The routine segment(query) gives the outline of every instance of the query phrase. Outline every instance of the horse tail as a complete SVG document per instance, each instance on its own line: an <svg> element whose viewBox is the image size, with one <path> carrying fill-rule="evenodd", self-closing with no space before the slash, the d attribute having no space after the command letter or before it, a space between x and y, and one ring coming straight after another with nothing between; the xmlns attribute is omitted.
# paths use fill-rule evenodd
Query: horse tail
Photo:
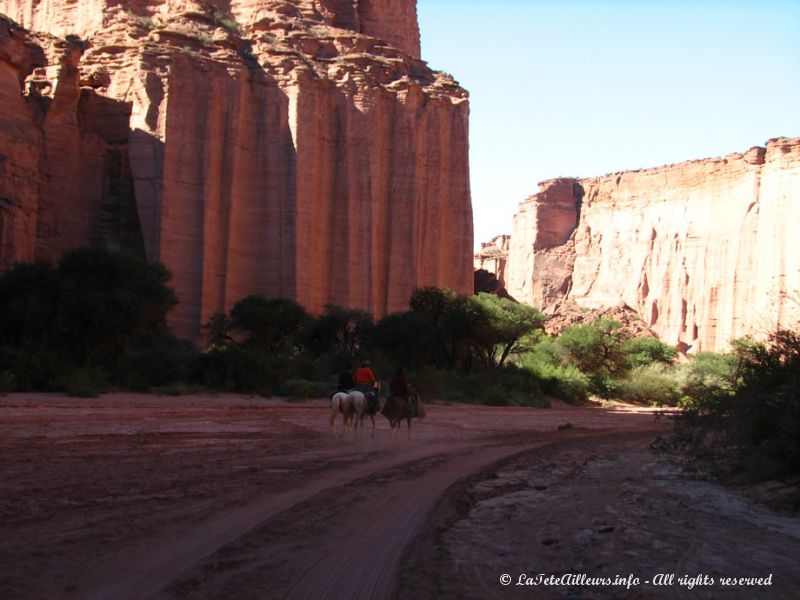
<svg viewBox="0 0 800 600"><path fill-rule="evenodd" d="M331 406L330 423L332 427L334 427L340 408L341 397L339 394L335 394L331 399Z"/></svg>

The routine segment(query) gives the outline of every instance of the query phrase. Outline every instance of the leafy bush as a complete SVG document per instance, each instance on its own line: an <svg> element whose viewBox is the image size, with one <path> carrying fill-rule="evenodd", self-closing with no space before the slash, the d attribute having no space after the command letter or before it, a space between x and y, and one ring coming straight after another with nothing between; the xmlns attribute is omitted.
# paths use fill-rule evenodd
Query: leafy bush
<svg viewBox="0 0 800 600"><path fill-rule="evenodd" d="M55 391L59 389L58 382L75 366L56 353L47 351L29 352L14 348L0 347L0 371L8 371L15 376L15 391L21 392L36 391Z"/></svg>
<svg viewBox="0 0 800 600"><path fill-rule="evenodd" d="M621 397L623 382L626 380L622 377L617 378L606 374L594 373L589 376L590 386L590 391L600 397L606 399L612 399Z"/></svg>
<svg viewBox="0 0 800 600"><path fill-rule="evenodd" d="M161 391L164 395L169 396L182 396L191 394L194 391L190 385L184 382L177 382L169 385L162 390Z"/></svg>
<svg viewBox="0 0 800 600"><path fill-rule="evenodd" d="M653 404L661 406L673 406L677 404L681 396L679 386L673 374L669 372L662 365L653 364L649 366L636 368L629 374L628 378L622 381L620 393L621 398L629 402L643 404Z"/></svg>
<svg viewBox="0 0 800 600"><path fill-rule="evenodd" d="M544 393L570 403L579 403L588 400L591 383L589 377L572 364L561 365L558 355L558 347L553 339L545 337L541 339L534 349L521 357L520 364L535 377Z"/></svg>
<svg viewBox="0 0 800 600"><path fill-rule="evenodd" d="M686 402L687 409L676 424L677 438L688 442L694 451L719 457L726 462L737 461L739 466L756 478L773 478L800 472L800 332L781 330L770 336L766 343L757 343L750 340L736 340L733 354L698 356L693 367L691 384L687 386L687 393L692 394Z"/></svg>
<svg viewBox="0 0 800 600"><path fill-rule="evenodd" d="M197 369L201 376L201 383L209 388L232 392L253 392L265 395L269 395L271 389L280 379L278 375L281 371L278 364L267 356L253 349L237 345L222 347L213 347L200 354L198 358Z"/></svg>
<svg viewBox="0 0 800 600"><path fill-rule="evenodd" d="M625 355L626 363L629 368L645 367L653 363L658 363L671 364L676 359L678 354L675 348L662 342L658 338L642 337L627 340L622 346L622 350Z"/></svg>
<svg viewBox="0 0 800 600"><path fill-rule="evenodd" d="M424 397L431 398L439 397L451 390L459 390L463 392L463 386L459 384L458 378L441 369L436 369L432 367L425 367L417 371L413 371L409 373L409 377L412 384Z"/></svg>
<svg viewBox="0 0 800 600"><path fill-rule="evenodd" d="M168 342L163 340L150 347L134 347L127 351L115 366L108 369L112 382L126 389L145 392L151 389L168 386L179 383L187 383L200 378L196 375L198 356L196 348L189 342L175 340Z"/></svg>
<svg viewBox="0 0 800 600"><path fill-rule="evenodd" d="M519 405L525 407L547 409L551 408L551 403L546 397L542 396L525 396L518 399Z"/></svg>
<svg viewBox="0 0 800 600"><path fill-rule="evenodd" d="M74 397L89 398L96 397L108 390L108 385L107 378L104 372L98 368L83 367L72 370L60 378L58 383L58 387L69 395Z"/></svg>
<svg viewBox="0 0 800 600"><path fill-rule="evenodd" d="M0 371L0 395L4 395L16 391L17 385L17 379L15 374L8 370Z"/></svg>
<svg viewBox="0 0 800 600"><path fill-rule="evenodd" d="M714 410L721 404L729 400L735 392L737 384L739 358L733 354L724 354L709 352L702 352L692 357L689 369L682 392L681 405L685 408L701 411Z"/></svg>
<svg viewBox="0 0 800 600"><path fill-rule="evenodd" d="M335 384L323 382L303 380L304 379L293 379L285 382L277 387L275 391L276 395L287 397L291 399L303 399L328 398L335 389Z"/></svg>
<svg viewBox="0 0 800 600"><path fill-rule="evenodd" d="M499 385L487 387L482 394L483 402L484 403L490 406L512 406L513 404L512 398L509 390Z"/></svg>

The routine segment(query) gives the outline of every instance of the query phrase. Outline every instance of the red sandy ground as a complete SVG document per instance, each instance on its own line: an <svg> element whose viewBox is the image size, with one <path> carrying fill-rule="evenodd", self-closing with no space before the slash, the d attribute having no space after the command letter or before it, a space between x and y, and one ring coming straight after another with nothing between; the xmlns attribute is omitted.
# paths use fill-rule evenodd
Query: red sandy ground
<svg viewBox="0 0 800 600"><path fill-rule="evenodd" d="M469 406L430 406L426 420L412 424L413 436L391 434L381 416L373 438L368 428L345 440L331 435L326 400L297 404L232 395L168 397L116 394L85 400L57 396L15 394L0 399L0 598L394 598L800 598L800 528L797 519L777 516L720 487L694 479L666 459L650 452L647 444L669 426L646 409L554 407L550 410ZM639 576L641 583L630 589L599 586L515 586L520 574ZM719 584L689 589L684 585L654 586L643 582L661 574L773 578L771 587L721 588ZM501 573L514 577L511 586L500 585Z"/></svg>

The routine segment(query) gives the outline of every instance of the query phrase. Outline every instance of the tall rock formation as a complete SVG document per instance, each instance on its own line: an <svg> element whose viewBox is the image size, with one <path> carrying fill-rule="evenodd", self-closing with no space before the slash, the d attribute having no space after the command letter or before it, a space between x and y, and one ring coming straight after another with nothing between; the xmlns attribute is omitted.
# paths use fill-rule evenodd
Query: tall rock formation
<svg viewBox="0 0 800 600"><path fill-rule="evenodd" d="M524 202L514 220L504 283L512 297L551 311L566 299L591 310L625 304L636 309L646 323L666 341L692 351L728 349L730 340L749 333L761 338L778 326L795 326L800 318L800 256L796 242L800 226L800 139L777 138L741 154L579 180L561 179L541 183L541 191Z"/></svg>
<svg viewBox="0 0 800 600"><path fill-rule="evenodd" d="M142 252L170 268L180 303L171 320L178 335L196 337L200 326L214 311L225 310L242 297L254 293L295 298L313 312L330 302L369 310L378 316L404 308L414 287L437 284L467 294L472 288L472 221L468 176L468 95L449 76L430 70L420 58L415 0L241 0L205 2L190 0L48 0L26 1L0 0L0 10L26 27L49 34L29 34L3 20L11 34L0 37L0 187L0 268L17 259L54 258L66 248L99 239ZM12 183L24 178L27 187Z"/></svg>
<svg viewBox="0 0 800 600"><path fill-rule="evenodd" d="M509 253L511 235L503 234L497 236L488 242L481 243L481 249L474 255L473 266L476 271L480 270L484 270L496 276L499 281L504 281L506 277L505 270Z"/></svg>

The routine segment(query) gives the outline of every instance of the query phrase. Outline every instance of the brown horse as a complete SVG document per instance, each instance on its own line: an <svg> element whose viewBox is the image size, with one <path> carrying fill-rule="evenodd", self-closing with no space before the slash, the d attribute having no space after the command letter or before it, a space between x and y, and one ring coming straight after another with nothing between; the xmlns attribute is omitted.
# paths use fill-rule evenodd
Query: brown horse
<svg viewBox="0 0 800 600"><path fill-rule="evenodd" d="M390 396L385 403L381 413L389 420L392 431L399 432L403 418L407 421L407 425L409 438L411 437L411 418L417 418L421 419L425 417L425 412L424 407L418 395L414 395L416 407L416 411L408 398L400 396Z"/></svg>

